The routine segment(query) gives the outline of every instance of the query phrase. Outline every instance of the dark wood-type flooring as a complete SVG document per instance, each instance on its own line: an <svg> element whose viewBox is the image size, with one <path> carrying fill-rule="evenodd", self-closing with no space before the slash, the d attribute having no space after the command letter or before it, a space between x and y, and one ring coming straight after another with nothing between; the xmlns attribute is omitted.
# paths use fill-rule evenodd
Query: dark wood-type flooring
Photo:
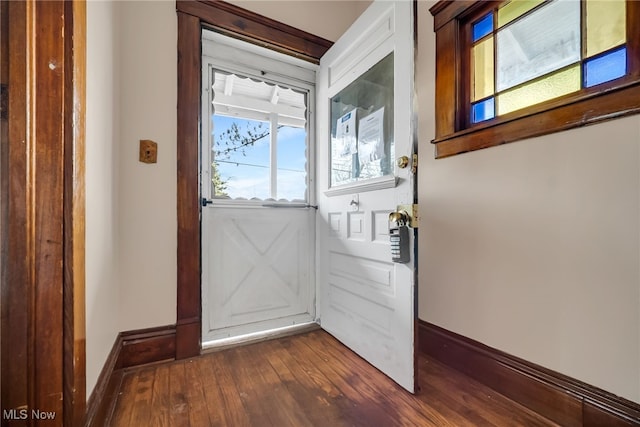
<svg viewBox="0 0 640 427"><path fill-rule="evenodd" d="M421 356L419 360L420 392L414 396L404 390L324 331L317 331L215 352L190 359L131 369L125 372L113 414L105 425L116 427L167 426L173 427L186 426L198 427L215 426L331 426L550 426L554 424L488 388L435 360Z"/></svg>

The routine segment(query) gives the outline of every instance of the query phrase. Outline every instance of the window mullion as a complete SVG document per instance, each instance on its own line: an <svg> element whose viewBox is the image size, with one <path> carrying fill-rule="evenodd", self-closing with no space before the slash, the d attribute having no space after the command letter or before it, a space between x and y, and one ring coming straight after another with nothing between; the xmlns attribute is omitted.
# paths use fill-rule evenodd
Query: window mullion
<svg viewBox="0 0 640 427"><path fill-rule="evenodd" d="M278 113L271 113L269 117L270 119L270 188L271 198L277 199L277 151L278 129Z"/></svg>

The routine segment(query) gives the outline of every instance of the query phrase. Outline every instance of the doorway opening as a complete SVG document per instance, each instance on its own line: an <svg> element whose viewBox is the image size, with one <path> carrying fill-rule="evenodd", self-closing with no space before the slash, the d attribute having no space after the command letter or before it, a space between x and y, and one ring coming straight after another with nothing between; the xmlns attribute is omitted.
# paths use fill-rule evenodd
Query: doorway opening
<svg viewBox="0 0 640 427"><path fill-rule="evenodd" d="M313 120L311 105L315 102L315 70L313 65L279 53L209 31L204 29L202 39L202 116L200 178L202 201L201 232L202 256L202 347L206 348L253 339L282 330L308 325L316 321L315 298L315 218Z"/></svg>

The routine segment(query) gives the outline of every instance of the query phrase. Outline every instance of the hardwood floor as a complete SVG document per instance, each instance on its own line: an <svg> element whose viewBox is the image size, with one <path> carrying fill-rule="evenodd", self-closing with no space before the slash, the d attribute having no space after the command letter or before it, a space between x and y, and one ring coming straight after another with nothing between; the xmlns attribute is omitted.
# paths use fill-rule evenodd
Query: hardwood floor
<svg viewBox="0 0 640 427"><path fill-rule="evenodd" d="M103 424L112 427L135 426L190 426L194 427L217 426L331 426L550 426L554 424L456 371L429 358L419 357L419 370L421 391L415 396L408 393L325 332L318 330L312 332L230 349L185 360L132 369L125 372L112 417Z"/></svg>

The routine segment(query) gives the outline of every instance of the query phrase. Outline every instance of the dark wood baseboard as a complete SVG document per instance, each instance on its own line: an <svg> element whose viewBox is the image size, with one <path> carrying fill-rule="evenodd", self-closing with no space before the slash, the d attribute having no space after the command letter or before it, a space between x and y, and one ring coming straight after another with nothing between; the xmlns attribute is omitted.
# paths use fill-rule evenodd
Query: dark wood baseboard
<svg viewBox="0 0 640 427"><path fill-rule="evenodd" d="M120 385L118 379L119 375L114 375L122 346L122 339L120 333L116 338L112 349L105 362L92 392L87 402L87 410L85 420L85 426L103 426L104 420L108 419L113 408L111 403L115 401L115 396Z"/></svg>
<svg viewBox="0 0 640 427"><path fill-rule="evenodd" d="M87 403L87 413L85 419L85 426L97 427L106 425L112 414L123 375L123 370L126 368L175 359L175 346L176 328L174 324L166 326L122 332L117 336L112 349L105 363Z"/></svg>
<svg viewBox="0 0 640 427"><path fill-rule="evenodd" d="M120 369L168 360L172 360L176 358L176 325L165 326L133 331L122 332L118 335L122 338L121 348L117 362L116 368Z"/></svg>
<svg viewBox="0 0 640 427"><path fill-rule="evenodd" d="M419 350L424 353L460 371L541 415L563 426L598 426L617 427L640 426L640 405L574 379L510 355L432 324L420 320L418 324Z"/></svg>

